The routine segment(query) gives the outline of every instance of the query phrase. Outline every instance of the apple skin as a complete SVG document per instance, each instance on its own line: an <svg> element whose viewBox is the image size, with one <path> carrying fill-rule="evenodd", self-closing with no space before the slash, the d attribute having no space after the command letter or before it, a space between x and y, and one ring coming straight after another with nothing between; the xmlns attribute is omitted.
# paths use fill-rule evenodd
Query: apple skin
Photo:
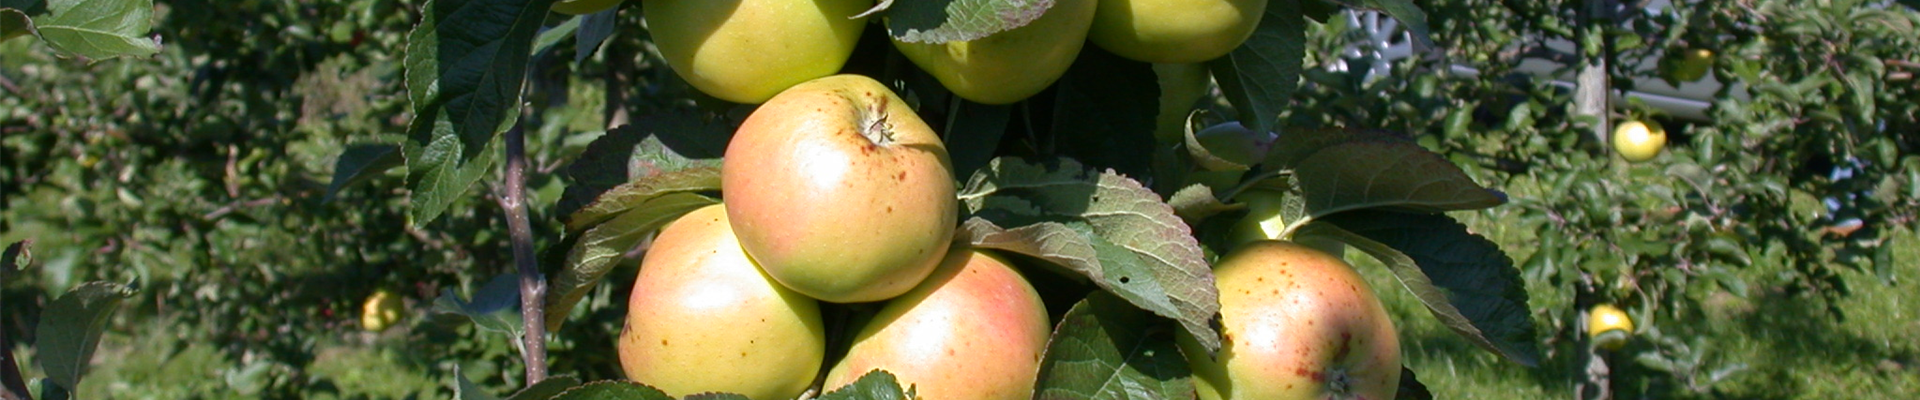
<svg viewBox="0 0 1920 400"><path fill-rule="evenodd" d="M404 317L404 305L400 296L386 289L378 289L367 298L362 308L361 323L363 329L373 332L379 332L393 326Z"/></svg>
<svg viewBox="0 0 1920 400"><path fill-rule="evenodd" d="M1636 163L1650 160L1656 157L1663 149L1666 143L1666 136L1663 129L1656 123L1649 121L1628 121L1615 128L1612 140L1615 150L1627 161Z"/></svg>
<svg viewBox="0 0 1920 400"><path fill-rule="evenodd" d="M643 16L656 46L672 70L698 90L723 100L750 104L762 102L791 86L838 72L850 56L860 35L867 24L867 19L849 19L874 5L873 0L650 0L643 2Z"/></svg>
<svg viewBox="0 0 1920 400"><path fill-rule="evenodd" d="M893 45L912 62L933 76L954 94L971 101L986 104L1010 104L1030 97L1056 82L1074 61L1085 43L1085 38L1093 17L1097 0L1058 0L1039 18L1023 26L975 40L940 43L907 43L894 38Z"/></svg>
<svg viewBox="0 0 1920 400"><path fill-rule="evenodd" d="M1671 66L1669 70L1669 77L1678 82L1688 82L1699 81L1707 75L1714 63L1712 51L1704 48L1693 48L1681 52L1679 61Z"/></svg>
<svg viewBox="0 0 1920 400"><path fill-rule="evenodd" d="M892 91L872 79L856 75L836 75L800 84L771 99L745 119L728 146L722 164L722 190L728 203L727 212L746 252L771 276L787 287L820 300L840 303L880 301L905 293L926 277L948 251L959 213L952 165L941 139Z"/></svg>
<svg viewBox="0 0 1920 400"><path fill-rule="evenodd" d="M1156 126L1155 135L1158 142L1164 144L1180 143L1186 133L1188 116L1193 109L1194 103L1206 94L1211 80L1210 74L1205 65L1200 63L1155 63L1153 67L1160 92L1159 111L1156 117Z"/></svg>
<svg viewBox="0 0 1920 400"><path fill-rule="evenodd" d="M621 362L627 378L653 386L676 398L691 394L716 391L738 393L758 400L781 400L794 398L809 388L825 358L825 331L817 301L778 285L762 273L740 249L721 204L697 209L672 223L658 235L642 261L628 305L626 322L617 344Z"/></svg>
<svg viewBox="0 0 1920 400"><path fill-rule="evenodd" d="M825 388L839 388L878 368L894 374L904 386L913 385L920 399L1032 399L1041 359L1051 330L1043 301L1029 282L1003 260L958 243L934 274L912 291L888 302L856 335L846 357L832 368L825 381Z"/></svg>
<svg viewBox="0 0 1920 400"><path fill-rule="evenodd" d="M594 13L614 8L622 3L623 0L563 0L554 4L551 9L554 12L571 15L581 15Z"/></svg>
<svg viewBox="0 0 1920 400"><path fill-rule="evenodd" d="M1223 56L1237 47L1249 37L1263 14L1269 0L1101 0L1088 38L1097 46L1126 58L1153 63L1198 63Z"/></svg>
<svg viewBox="0 0 1920 400"><path fill-rule="evenodd" d="M1601 304L1593 307L1589 312L1587 330L1589 338L1599 347L1611 350L1618 350L1623 347L1634 330L1634 324L1630 316L1622 310L1610 304ZM1609 335L1612 331L1618 331L1621 333Z"/></svg>
<svg viewBox="0 0 1920 400"><path fill-rule="evenodd" d="M1383 306L1362 277L1341 259L1302 245L1280 241L1263 241L1248 244L1222 258L1214 271L1220 293L1223 345L1216 358L1211 358L1192 336L1181 330L1176 339L1194 372L1194 384L1201 400L1236 399L1288 400L1293 399L1393 399L1398 389L1401 369L1399 343L1392 323Z"/></svg>

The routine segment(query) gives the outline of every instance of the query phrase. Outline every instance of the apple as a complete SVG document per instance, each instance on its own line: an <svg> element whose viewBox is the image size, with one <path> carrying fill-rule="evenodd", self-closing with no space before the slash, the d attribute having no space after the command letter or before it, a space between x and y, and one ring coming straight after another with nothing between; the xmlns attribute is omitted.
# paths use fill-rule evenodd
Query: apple
<svg viewBox="0 0 1920 400"><path fill-rule="evenodd" d="M564 14L573 15L580 15L589 14L612 9L621 4L622 0L562 0L555 3L551 8L552 11Z"/></svg>
<svg viewBox="0 0 1920 400"><path fill-rule="evenodd" d="M836 75L802 83L777 95L747 117L731 139L722 161L722 190L728 203L727 212L745 250L768 274L788 288L821 300L840 303L880 301L905 293L927 276L947 253L959 215L952 164L940 138L899 96L875 80L859 75Z"/></svg>
<svg viewBox="0 0 1920 400"><path fill-rule="evenodd" d="M379 289L369 296L364 303L361 316L361 325L364 330L375 332L382 331L392 326L404 317L403 310L404 306L401 298L394 293L385 289Z"/></svg>
<svg viewBox="0 0 1920 400"><path fill-rule="evenodd" d="M1666 136L1663 129L1656 123L1652 121L1628 121L1617 126L1612 137L1614 149L1625 159L1630 162L1642 162L1652 159L1660 153L1666 144Z"/></svg>
<svg viewBox="0 0 1920 400"><path fill-rule="evenodd" d="M757 400L781 400L794 398L809 388L825 359L825 330L817 301L782 287L763 274L741 250L722 205L714 205L692 211L662 229L644 256L628 304L628 314L617 345L622 366L627 378L653 386L676 398L696 393L721 392L738 393Z"/></svg>
<svg viewBox="0 0 1920 400"><path fill-rule="evenodd" d="M1233 224L1229 232L1230 249L1238 248L1259 241L1289 239L1295 242L1331 255L1343 255L1346 248L1344 243L1329 238L1317 237L1285 238L1281 237L1288 223L1282 214L1287 194L1281 191L1255 187L1245 190L1236 195L1233 200L1247 204L1248 214Z"/></svg>
<svg viewBox="0 0 1920 400"><path fill-rule="evenodd" d="M1587 332L1590 338L1596 346L1610 350L1617 350L1623 347L1634 330L1634 325L1630 317L1624 311L1610 304L1600 304L1589 310L1587 325Z"/></svg>
<svg viewBox="0 0 1920 400"><path fill-rule="evenodd" d="M1249 38L1263 14L1269 0L1100 0L1088 38L1099 47L1126 58L1153 63L1197 63L1224 56Z"/></svg>
<svg viewBox="0 0 1920 400"><path fill-rule="evenodd" d="M1713 51L1702 48L1694 48L1681 52L1679 61L1668 65L1669 78L1679 82L1691 82L1703 79L1710 71L1713 64Z"/></svg>
<svg viewBox="0 0 1920 400"><path fill-rule="evenodd" d="M825 381L826 389L844 386L875 369L886 370L897 377L903 386L912 385L920 399L1032 399L1040 363L1050 332L1048 314L1036 290L1002 259L958 244L931 277L910 292L888 302L856 335L846 356L831 369Z"/></svg>
<svg viewBox="0 0 1920 400"><path fill-rule="evenodd" d="M1061 0L1055 2L1041 17L1023 26L975 40L940 43L909 43L894 39L893 44L903 55L937 79L954 94L971 101L987 104L1009 104L1028 98L1051 85L1063 75L1081 50L1098 0Z"/></svg>
<svg viewBox="0 0 1920 400"><path fill-rule="evenodd" d="M866 19L849 19L874 5L873 0L649 0L643 2L643 18L655 44L671 69L695 88L716 98L739 103L760 103L791 86L838 72L852 53L858 38L867 24Z"/></svg>
<svg viewBox="0 0 1920 400"><path fill-rule="evenodd" d="M1153 65L1160 93L1159 110L1157 117L1155 135L1158 142L1165 144L1180 143L1186 133L1188 116L1193 109L1194 103L1206 94L1211 80L1209 72L1205 65L1200 63L1157 63Z"/></svg>
<svg viewBox="0 0 1920 400"><path fill-rule="evenodd" d="M1341 259L1302 245L1281 241L1261 241L1248 244L1224 256L1214 270L1221 306L1221 331L1224 342L1218 354L1212 357L1184 330L1177 332L1176 340L1192 367L1198 398L1206 400L1237 399L1393 399L1399 386L1401 369L1399 345L1394 327L1384 308L1363 278Z"/></svg>

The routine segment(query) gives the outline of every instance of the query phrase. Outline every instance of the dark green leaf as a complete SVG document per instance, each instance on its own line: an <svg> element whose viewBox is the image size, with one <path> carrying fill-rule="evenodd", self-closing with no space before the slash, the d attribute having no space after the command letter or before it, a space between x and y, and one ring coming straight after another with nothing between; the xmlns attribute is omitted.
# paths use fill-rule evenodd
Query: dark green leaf
<svg viewBox="0 0 1920 400"><path fill-rule="evenodd" d="M708 119L692 110L676 109L638 118L633 123L612 129L588 145L586 150L568 168L566 174L572 180L558 204L556 213L569 221L570 229L577 230L610 216L614 212L603 212L594 216L576 215L584 208L606 207L598 203L608 203L605 193L616 187L650 179L666 180L657 176L686 169L707 168L714 170L712 190L718 190L717 172L727 144L733 131L733 124L729 121Z"/></svg>
<svg viewBox="0 0 1920 400"><path fill-rule="evenodd" d="M1294 169L1298 190L1305 197L1308 214L1319 217L1347 210L1367 208L1382 208L1399 211L1425 213L1486 208L1504 204L1505 198L1499 193L1479 186L1459 168L1446 159L1413 143L1403 142L1370 141L1344 143L1324 148L1303 159Z"/></svg>
<svg viewBox="0 0 1920 400"><path fill-rule="evenodd" d="M1219 347L1219 336L1207 323L1218 311L1218 298L1211 271L1190 228L1156 195L1135 181L1110 172L1098 174L1068 159L1057 159L1045 164L1035 164L1016 158L998 158L974 175L960 195L968 211L978 217L962 226L971 243L982 247L1002 249L1054 261L1142 308L1178 321L1211 350Z"/></svg>
<svg viewBox="0 0 1920 400"><path fill-rule="evenodd" d="M499 156L498 134L517 120L533 40L555 0L432 0L425 4L421 21L408 38L405 60L405 80L414 115L403 150L412 187L411 223L419 227L437 218L475 182L487 173Z"/></svg>
<svg viewBox="0 0 1920 400"><path fill-rule="evenodd" d="M3 253L0 253L0 273L9 273L20 270L31 265L33 261L33 257L31 252L32 240L23 240L25 241L16 242L7 246Z"/></svg>
<svg viewBox="0 0 1920 400"><path fill-rule="evenodd" d="M1291 100L1291 96L1297 87L1305 56L1305 25L1298 0L1272 0L1268 4L1259 24L1248 40L1227 55L1209 62L1209 66L1224 95L1239 110L1238 121L1255 132L1273 131L1280 112Z"/></svg>
<svg viewBox="0 0 1920 400"><path fill-rule="evenodd" d="M1403 366L1399 387L1395 396L1395 400L1431 400L1435 398L1425 385L1419 381L1412 370Z"/></svg>
<svg viewBox="0 0 1920 400"><path fill-rule="evenodd" d="M1159 91L1156 76L1150 64L1126 59L1092 46L1087 46L1057 83L1052 130L1057 154L1072 158L1094 168L1111 168L1124 175L1139 178L1152 176L1152 164L1155 141L1153 134L1158 111Z"/></svg>
<svg viewBox="0 0 1920 400"><path fill-rule="evenodd" d="M716 191L720 189L720 169L716 167L702 167L679 170L652 176L617 186L599 194L599 198L566 216L569 232L582 231L621 214L640 207L658 197L676 194L689 194L693 192Z"/></svg>
<svg viewBox="0 0 1920 400"><path fill-rule="evenodd" d="M1362 209L1334 215L1303 228L1300 235L1330 237L1366 252L1381 260L1406 288L1419 299L1447 327L1476 345L1523 365L1534 366L1539 358L1538 335L1527 304L1528 297L1520 274L1511 261L1495 244L1485 238L1467 231L1465 226L1442 214L1412 214Z"/></svg>
<svg viewBox="0 0 1920 400"><path fill-rule="evenodd" d="M33 29L32 22L27 13L16 9L0 7L0 42L4 42L13 38L22 36L33 33Z"/></svg>
<svg viewBox="0 0 1920 400"><path fill-rule="evenodd" d="M517 338L525 332L519 306L520 301L519 280L518 274L503 274L495 277L473 292L472 300L463 300L450 289L443 289L440 297L433 302L433 309L438 312L458 314L469 317L477 326L487 331L507 333L510 337Z"/></svg>
<svg viewBox="0 0 1920 400"><path fill-rule="evenodd" d="M880 6L887 7L883 14L891 37L908 43L942 43L952 41L968 41L985 37L995 33L1023 26L1038 18L1053 5L1054 0L957 0L901 1L888 0Z"/></svg>
<svg viewBox="0 0 1920 400"><path fill-rule="evenodd" d="M40 37L56 50L93 59L103 59L121 56L148 56L159 52L159 42L146 36L150 29L154 6L151 0L47 0L47 14L33 17L31 24Z"/></svg>
<svg viewBox="0 0 1920 400"><path fill-rule="evenodd" d="M456 380L455 394L454 398L458 400L500 400L500 398L485 391L466 377L460 370L456 363L454 373Z"/></svg>
<svg viewBox="0 0 1920 400"><path fill-rule="evenodd" d="M569 251L562 268L549 283L545 308L548 331L557 330L575 305L616 265L626 265L627 253L652 232L679 218L686 213L716 203L713 199L690 193L667 193L641 202L610 220L584 232Z"/></svg>
<svg viewBox="0 0 1920 400"><path fill-rule="evenodd" d="M531 47L531 55L536 56L550 49L562 41L570 37L574 37L582 22L587 16L583 15L570 18L559 25L542 28Z"/></svg>
<svg viewBox="0 0 1920 400"><path fill-rule="evenodd" d="M989 105L965 101L955 101L952 106L955 110L947 123L944 138L957 176L970 176L974 172L983 167L991 160L1012 118L1013 107L1009 105Z"/></svg>
<svg viewBox="0 0 1920 400"><path fill-rule="evenodd" d="M629 381L597 381L569 389L551 398L555 400L675 400L657 389Z"/></svg>
<svg viewBox="0 0 1920 400"><path fill-rule="evenodd" d="M614 33L617 26L617 14L619 7L578 17L579 27L575 34L575 45L574 62L578 64L582 63L596 51Z"/></svg>
<svg viewBox="0 0 1920 400"><path fill-rule="evenodd" d="M335 164L334 174L325 194L323 202L331 202L342 188L368 180L389 170L404 165L404 160L399 151L399 146L388 144L362 144L350 146L342 152Z"/></svg>
<svg viewBox="0 0 1920 400"><path fill-rule="evenodd" d="M1068 311L1054 333L1043 359L1034 397L1038 399L1173 399L1190 398L1195 394L1188 365L1175 343L1173 330L1163 322L1107 292L1095 291Z"/></svg>
<svg viewBox="0 0 1920 400"><path fill-rule="evenodd" d="M505 400L548 400L571 388L582 385L580 379L570 376L549 377L549 378L519 391L510 396Z"/></svg>
<svg viewBox="0 0 1920 400"><path fill-rule="evenodd" d="M888 372L880 370L874 370L867 373L852 383L817 397L816 400L905 400L914 398L912 389L903 390L894 375Z"/></svg>
<svg viewBox="0 0 1920 400"><path fill-rule="evenodd" d="M85 375L101 335L109 318L123 300L131 297L134 291L126 285L96 281L84 283L70 290L48 306L41 315L36 331L35 355L50 380L64 388L77 388L78 381Z"/></svg>

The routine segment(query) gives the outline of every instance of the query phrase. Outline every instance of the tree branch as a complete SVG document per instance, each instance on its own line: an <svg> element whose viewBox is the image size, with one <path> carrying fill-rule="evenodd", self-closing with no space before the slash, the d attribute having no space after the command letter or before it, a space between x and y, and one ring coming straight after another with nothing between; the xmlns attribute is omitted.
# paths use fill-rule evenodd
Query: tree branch
<svg viewBox="0 0 1920 400"><path fill-rule="evenodd" d="M544 307L545 283L536 264L530 223L526 206L525 173L527 165L523 124L517 123L505 133L506 150L505 193L500 198L501 207L506 211L513 258L517 268L520 280L521 310L523 318L524 332L522 350L526 368L526 384L531 385L545 379L547 374Z"/></svg>

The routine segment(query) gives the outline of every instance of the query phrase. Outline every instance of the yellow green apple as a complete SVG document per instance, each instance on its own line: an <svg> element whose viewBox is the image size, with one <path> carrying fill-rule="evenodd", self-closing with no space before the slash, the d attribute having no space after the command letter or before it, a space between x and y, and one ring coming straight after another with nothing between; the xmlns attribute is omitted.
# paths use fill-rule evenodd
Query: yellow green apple
<svg viewBox="0 0 1920 400"><path fill-rule="evenodd" d="M947 253L959 213L952 165L943 142L900 97L874 79L856 75L836 75L803 83L786 90L759 107L743 121L728 145L722 164L722 189L731 221L747 253L772 277L787 287L820 300L842 303L880 301L907 292L927 276Z"/></svg>
<svg viewBox="0 0 1920 400"><path fill-rule="evenodd" d="M809 388L825 359L825 332L817 301L782 287L763 274L741 250L722 205L713 205L690 212L661 231L643 258L628 304L628 313L617 346L622 367L628 378L657 388L674 397L707 392L738 393L757 400L790 400Z"/></svg>
<svg viewBox="0 0 1920 400"><path fill-rule="evenodd" d="M1652 121L1628 121L1619 125L1614 131L1612 139L1614 148L1625 160L1632 162L1641 162L1650 160L1659 154L1663 149L1666 143L1666 135L1660 125Z"/></svg>
<svg viewBox="0 0 1920 400"><path fill-rule="evenodd" d="M1224 256L1214 270L1221 308L1220 320L1223 346L1212 358L1189 333L1178 330L1176 340L1190 364L1200 400L1393 399L1398 389L1402 365L1396 333L1384 307L1362 277L1341 259L1309 247L1285 241L1262 241L1248 244Z"/></svg>
<svg viewBox="0 0 1920 400"><path fill-rule="evenodd" d="M1155 134L1157 142L1165 144L1180 143L1186 132L1188 117L1194 107L1194 103L1206 94L1211 78L1206 66L1200 63L1155 63L1153 67L1160 92Z"/></svg>
<svg viewBox="0 0 1920 400"><path fill-rule="evenodd" d="M1110 52L1134 60L1157 63L1198 63L1223 56L1248 39L1264 13L1268 0L1099 0L1099 6L1088 37L1093 43Z"/></svg>
<svg viewBox="0 0 1920 400"><path fill-rule="evenodd" d="M1082 48L1098 0L1058 0L1039 18L1023 26L974 40L939 43L911 43L893 39L894 46L912 62L933 76L954 94L971 101L987 104L1009 104L1028 98L1051 85L1064 74Z"/></svg>
<svg viewBox="0 0 1920 400"><path fill-rule="evenodd" d="M796 84L837 73L846 62L867 22L865 18L851 19L874 5L873 0L649 0L643 2L643 18L655 44L671 69L695 88L716 98L741 103L759 103Z"/></svg>
<svg viewBox="0 0 1920 400"><path fill-rule="evenodd" d="M825 388L839 388L876 369L893 373L904 386L911 385L921 399L1032 399L1039 366L1050 333L1048 315L1036 290L1003 260L961 245L956 245L933 275L912 291L888 302L856 335L846 356L831 369L825 381Z"/></svg>

